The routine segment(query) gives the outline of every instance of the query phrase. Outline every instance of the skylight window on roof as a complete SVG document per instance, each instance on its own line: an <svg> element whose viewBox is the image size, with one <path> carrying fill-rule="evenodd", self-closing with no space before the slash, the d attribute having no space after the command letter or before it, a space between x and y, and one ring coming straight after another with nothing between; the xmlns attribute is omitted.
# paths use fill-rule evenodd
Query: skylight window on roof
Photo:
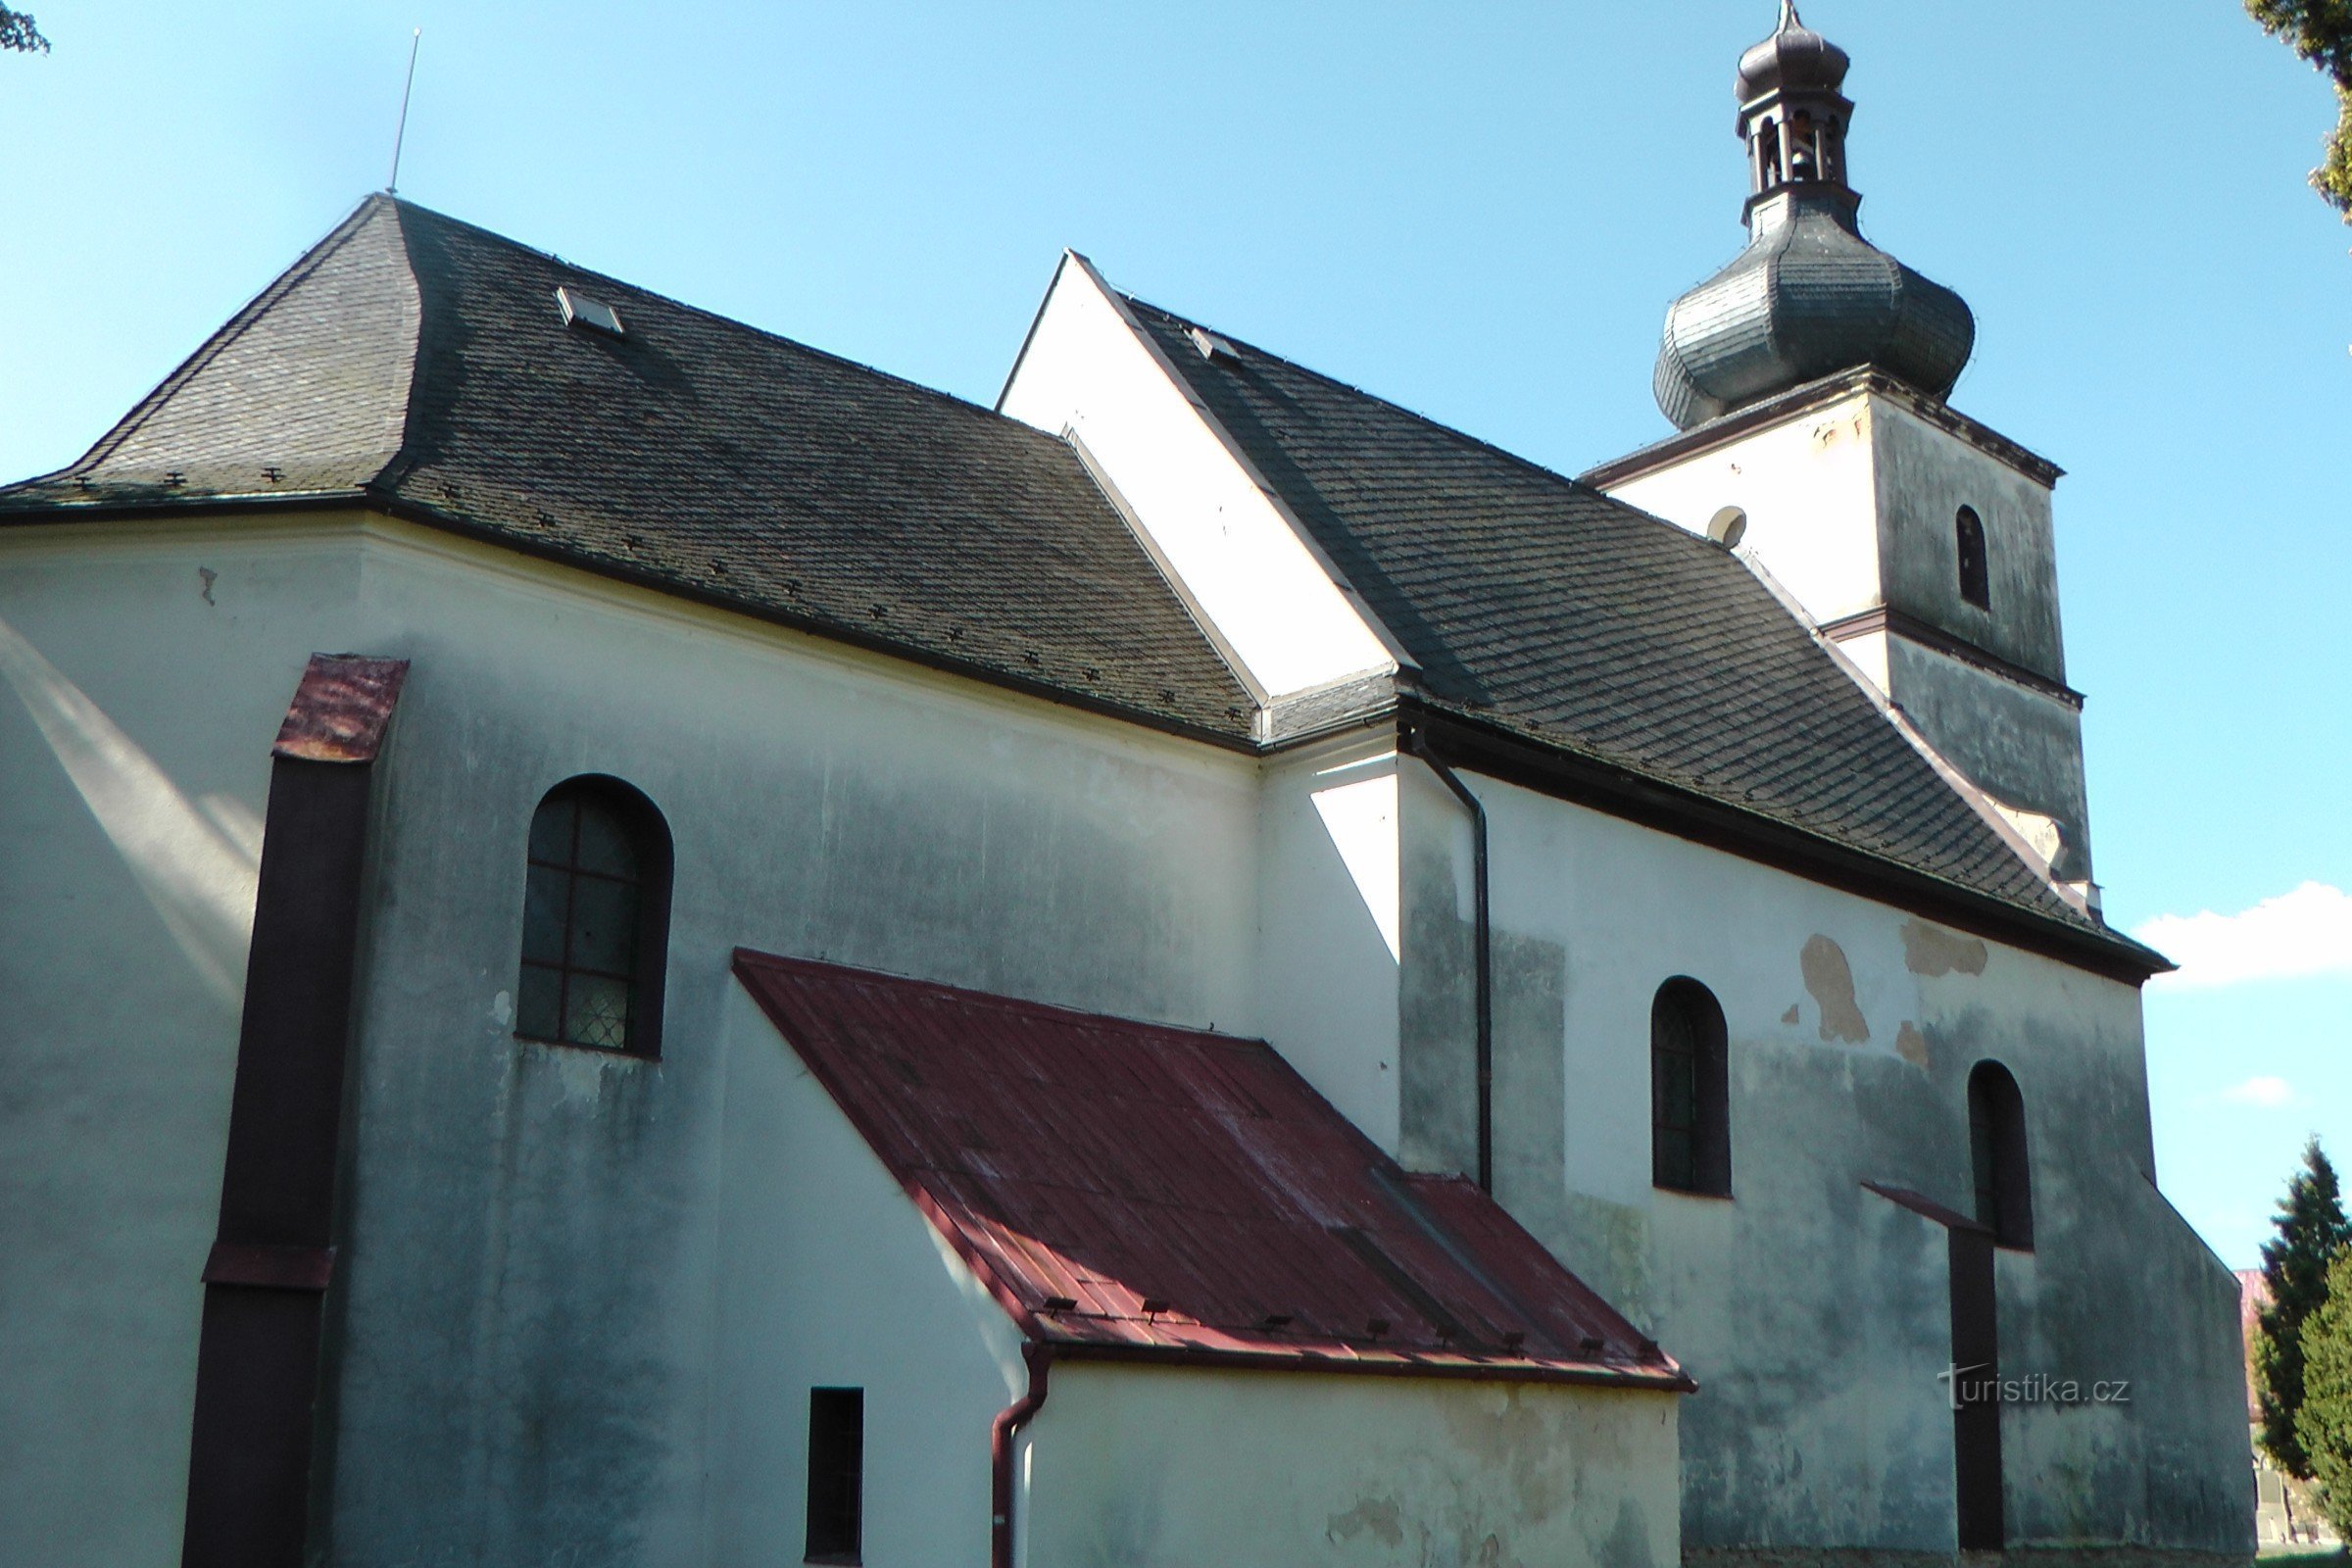
<svg viewBox="0 0 2352 1568"><path fill-rule="evenodd" d="M599 332L615 337L625 336L625 329L615 310L611 306L568 287L560 287L557 291L557 299L566 325Z"/></svg>
<svg viewBox="0 0 2352 1568"><path fill-rule="evenodd" d="M1237 362L1240 356L1231 342L1216 334L1199 326L1193 326L1189 332L1189 337L1203 359L1214 362L1220 359L1230 362Z"/></svg>

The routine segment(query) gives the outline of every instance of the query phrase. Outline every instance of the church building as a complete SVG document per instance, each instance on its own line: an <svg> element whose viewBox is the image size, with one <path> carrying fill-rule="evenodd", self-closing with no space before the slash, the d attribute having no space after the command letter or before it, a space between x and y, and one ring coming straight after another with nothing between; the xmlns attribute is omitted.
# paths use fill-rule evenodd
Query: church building
<svg viewBox="0 0 2352 1568"><path fill-rule="evenodd" d="M2167 963L2103 921L2055 566L2052 465L1946 403L1975 342L1966 303L1864 239L1849 171L1848 59L1788 5L1737 73L1747 245L1670 308L1653 389L1674 434L1571 478L1061 263L991 409L642 290L389 195L369 197L67 469L0 489L0 1122L9 1191L0 1302L0 1562L47 1568L749 1568L803 1562L892 1568L1942 1568L1992 1551L2090 1568L2220 1568L2253 1551L2236 1283L2163 1198L2152 1149L2139 988Z"/></svg>

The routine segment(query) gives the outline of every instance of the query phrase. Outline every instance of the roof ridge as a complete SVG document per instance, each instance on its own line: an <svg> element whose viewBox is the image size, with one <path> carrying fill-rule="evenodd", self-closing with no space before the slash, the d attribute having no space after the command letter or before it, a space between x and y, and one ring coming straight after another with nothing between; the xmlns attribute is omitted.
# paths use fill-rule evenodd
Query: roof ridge
<svg viewBox="0 0 2352 1568"><path fill-rule="evenodd" d="M387 200L403 216L411 214L478 235L490 243L537 258L575 274L581 281L607 284L651 301L903 387L923 397L1015 428L1042 441L1061 445L1054 437L976 401L826 349L764 326L701 306L523 242L490 228L403 198L373 197L369 200Z"/></svg>
<svg viewBox="0 0 2352 1568"><path fill-rule="evenodd" d="M254 296L223 325L217 329L87 451L66 466L15 483L28 485L95 469L140 429L179 392L314 275L360 231L368 218L394 200L372 192L331 230Z"/></svg>
<svg viewBox="0 0 2352 1568"><path fill-rule="evenodd" d="M1602 501L1644 522L1661 526L1686 539L1692 538L1687 531L1618 500L1582 479L1566 473L1381 394L1317 369L1222 329L1122 292L1120 297L1133 307L1152 313L1182 326L1210 331L1241 349L1276 362L1307 377L1391 410L1467 447L1494 456L1541 478L1555 481L1586 497Z"/></svg>

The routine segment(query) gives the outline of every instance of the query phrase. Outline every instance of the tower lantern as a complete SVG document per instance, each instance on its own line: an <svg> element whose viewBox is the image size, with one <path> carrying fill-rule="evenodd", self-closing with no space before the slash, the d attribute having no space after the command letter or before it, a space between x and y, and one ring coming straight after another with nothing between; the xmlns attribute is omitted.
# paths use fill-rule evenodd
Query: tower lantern
<svg viewBox="0 0 2352 1568"><path fill-rule="evenodd" d="M1851 61L1845 52L1802 24L1792 0L1783 0L1780 24L1773 36L1749 49L1740 61L1737 85L1740 133L1750 149L1751 191L1747 214L1752 224L1758 205L1791 187L1814 186L1833 200L1842 194L1848 211L1859 202L1846 182L1845 138L1854 106L1840 91Z"/></svg>

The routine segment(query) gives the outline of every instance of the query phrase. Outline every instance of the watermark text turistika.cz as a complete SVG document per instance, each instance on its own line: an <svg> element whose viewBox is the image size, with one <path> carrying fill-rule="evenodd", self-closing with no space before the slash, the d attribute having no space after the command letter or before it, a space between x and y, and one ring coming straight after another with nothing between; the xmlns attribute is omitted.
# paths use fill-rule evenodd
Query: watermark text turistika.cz
<svg viewBox="0 0 2352 1568"><path fill-rule="evenodd" d="M1956 1411L1967 1405L1989 1403L2068 1405L2131 1403L2131 1380L2104 1380L2087 1383L2037 1373L2003 1378L1987 1363L1951 1367L1936 1377L1945 1387L1951 1408Z"/></svg>

